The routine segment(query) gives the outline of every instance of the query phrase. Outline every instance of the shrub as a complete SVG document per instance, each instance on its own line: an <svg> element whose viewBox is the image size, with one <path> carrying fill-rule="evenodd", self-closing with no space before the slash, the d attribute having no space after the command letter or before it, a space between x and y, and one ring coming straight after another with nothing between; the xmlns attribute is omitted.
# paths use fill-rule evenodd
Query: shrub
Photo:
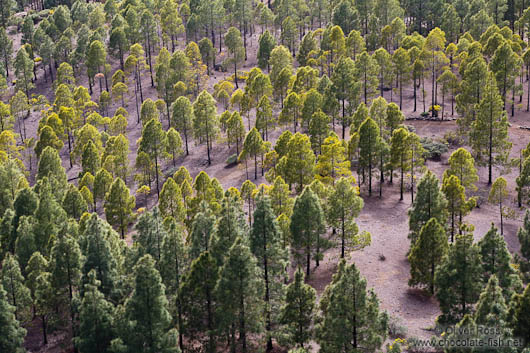
<svg viewBox="0 0 530 353"><path fill-rule="evenodd" d="M406 337L407 333L407 327L405 326L400 318L392 315L389 319L388 326L388 332L390 337L395 338L402 338Z"/></svg>
<svg viewBox="0 0 530 353"><path fill-rule="evenodd" d="M233 154L229 156L226 161L227 164L230 165L237 163L238 158L237 154Z"/></svg>
<svg viewBox="0 0 530 353"><path fill-rule="evenodd" d="M448 152L448 147L446 142L436 141L430 138L422 138L421 141L422 145L426 152L423 158L434 160L440 160L442 154Z"/></svg>
<svg viewBox="0 0 530 353"><path fill-rule="evenodd" d="M462 146L464 142L462 136L456 132L454 131L449 131L444 135L444 139L449 145L457 147L460 146Z"/></svg>

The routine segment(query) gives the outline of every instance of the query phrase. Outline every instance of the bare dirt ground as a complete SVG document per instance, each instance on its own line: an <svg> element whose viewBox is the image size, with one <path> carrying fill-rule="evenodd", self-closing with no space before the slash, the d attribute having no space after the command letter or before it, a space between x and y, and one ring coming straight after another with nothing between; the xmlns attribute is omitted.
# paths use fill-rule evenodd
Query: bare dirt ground
<svg viewBox="0 0 530 353"><path fill-rule="evenodd" d="M366 204L358 220L360 229L369 231L372 235L372 244L361 251L353 253L350 260L355 262L380 299L382 308L408 328L407 336L425 337L430 336L429 328L433 326L435 318L440 313L435 299L425 295L422 291L410 288L407 283L409 278L409 267L406 255L409 248L407 211L410 206L410 195L406 194L404 201L399 202L399 185L385 183L383 187L383 198L369 197L364 189L360 190ZM177 166L185 166L194 178L202 170L219 180L225 188L233 186L239 187L246 178L244 164L229 168L224 161L235 152L235 147L229 150L221 138L214 145L212 153L212 165L208 166L206 162L206 149L204 145L190 144L190 156L179 158ZM490 227L491 222L498 224L499 215L497 208L486 203L489 187L487 183L487 169L479 167L478 191L471 196L478 196L484 201L465 219L475 226L475 239L480 239ZM327 252L319 268L315 268L309 282L321 294L335 271L339 256L337 251L332 250ZM511 157L518 157L520 149L525 147L529 141L530 131L518 129L518 125L528 125L530 114L517 108L515 117L511 118L510 138L513 144ZM61 342L62 333L55 334L47 347L39 347L40 337L39 321L35 321L28 326L27 348L32 352L67 352ZM408 121L405 124L414 126L421 137L442 138L446 132L456 130L456 122ZM129 159L132 171L136 155L136 141L141 135L141 125L137 124L134 96L130 96L127 108L129 112L128 136L130 143ZM522 222L523 210L516 210L516 219L507 219L504 227L506 240L511 251L516 252L520 249L516 233ZM418 116L423 104L418 99L418 112L413 112L412 87L404 89L403 112L406 117ZM241 69L247 71L256 65L257 42L259 30L248 41L248 59ZM426 166L440 177L447 166L447 158L457 146L451 146L449 152L443 155L440 162L427 161ZM53 92L49 83L44 83L42 71L38 69L38 79L35 93L45 95L53 102ZM508 206L516 209L515 196L515 179L518 173L517 167L504 174L509 183L511 201ZM151 87L149 73L143 78L144 98L157 99L156 90ZM75 178L80 170L79 165L69 169L67 146L61 153L69 178ZM211 91L214 84L230 76L232 72L223 73L212 71L207 84ZM36 136L39 114L32 114L26 122L29 136ZM287 126L270 134L272 144ZM81 73L77 83L88 87L86 75ZM99 89L97 84L94 88L93 100L98 101ZM128 183L132 193L137 189L130 177ZM166 174L174 167L169 163L162 168ZM20 35L15 35L15 48L20 47ZM450 100L446 99L446 117L450 112ZM156 196L150 196L149 206L156 204ZM111 60L113 71L119 68L116 60ZM427 92L426 105L430 105L430 92ZM255 183L266 183L261 175ZM137 198L138 206L144 206L142 198ZM110 109L111 114L119 106L115 104ZM249 166L249 174L253 177L253 167ZM390 99L390 92L385 92L385 98ZM394 94L393 101L398 103L398 96ZM430 89L430 83L426 81L426 90ZM494 178L501 174L495 169ZM182 41L178 47L184 47ZM130 92L134 91L130 83Z"/></svg>

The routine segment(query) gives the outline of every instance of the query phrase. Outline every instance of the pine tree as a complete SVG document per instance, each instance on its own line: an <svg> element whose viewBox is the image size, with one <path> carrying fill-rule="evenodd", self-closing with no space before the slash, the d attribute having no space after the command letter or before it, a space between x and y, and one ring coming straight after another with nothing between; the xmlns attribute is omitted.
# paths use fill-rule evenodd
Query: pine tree
<svg viewBox="0 0 530 353"><path fill-rule="evenodd" d="M163 242L167 234L162 222L163 221L158 207L154 207L151 211L144 213L140 216L135 228L136 232L133 237L136 253L136 260L148 254L152 257L155 262L156 268L160 270L160 264Z"/></svg>
<svg viewBox="0 0 530 353"><path fill-rule="evenodd" d="M260 334L263 330L263 283L260 269L257 265L256 260L249 249L239 237L230 249L224 264L219 273L219 280L215 288L215 292L219 302L218 309L219 324L220 328L231 334L230 343L232 351L237 350L237 345L235 341L235 331L238 331L242 352L247 352L249 343L247 337L248 334Z"/></svg>
<svg viewBox="0 0 530 353"><path fill-rule="evenodd" d="M355 64L352 59L343 56L338 62L333 71L333 73L330 78L333 83L333 91L337 100L341 101L342 119L341 117L342 125L342 137L344 140L345 134L345 129L349 124L349 120L346 108L346 100L353 107L358 96L360 88L355 78L356 70Z"/></svg>
<svg viewBox="0 0 530 353"><path fill-rule="evenodd" d="M260 192L257 197L256 208L254 212L254 222L251 229L249 243L250 249L257 260L257 265L262 271L265 290L264 300L266 305L265 314L265 321L267 333L267 350L272 350L272 338L279 319L279 312L284 296L284 291L283 280L287 277L286 269L288 265L288 252L282 245L282 235L278 226L269 197Z"/></svg>
<svg viewBox="0 0 530 353"><path fill-rule="evenodd" d="M295 133L298 126L299 120L301 115L301 111L303 102L299 95L295 92L290 92L287 96L282 102L282 108L281 112L279 116L279 122L282 124L288 123L289 121L293 121L293 128Z"/></svg>
<svg viewBox="0 0 530 353"><path fill-rule="evenodd" d="M280 160L278 164L278 168L281 172L280 173L291 186L294 182L298 185L298 190L302 190L304 186L310 183L313 179L314 171L315 156L311 148L310 140L308 136L300 133L296 133L288 140L286 154Z"/></svg>
<svg viewBox="0 0 530 353"><path fill-rule="evenodd" d="M209 247L211 250L212 255L216 260L219 266L222 266L229 250L239 236L240 238L246 239L248 232L248 228L242 207L243 205L238 196L229 195L225 193L222 203L214 234L212 234L209 240Z"/></svg>
<svg viewBox="0 0 530 353"><path fill-rule="evenodd" d="M399 109L403 109L403 85L410 82L410 75L412 68L410 55L409 55L408 51L401 47L393 52L392 59L393 67L395 71L397 77L397 81L399 85Z"/></svg>
<svg viewBox="0 0 530 353"><path fill-rule="evenodd" d="M245 159L245 164L247 167L247 159L254 157L254 167L255 181L258 177L258 156L262 154L263 150L264 142L260 134L256 128L252 128L245 137L242 150L238 157L238 161L239 160ZM247 179L248 177L248 170L246 167L247 171Z"/></svg>
<svg viewBox="0 0 530 353"><path fill-rule="evenodd" d="M193 118L192 105L189 99L184 96L180 96L182 97L178 97L172 105L171 112L172 110L172 116L171 120L173 125L184 137L185 146L186 150L186 155L189 155L188 139L193 127L192 123L194 119Z"/></svg>
<svg viewBox="0 0 530 353"><path fill-rule="evenodd" d="M477 324L486 325L495 323L502 327L506 327L508 310L503 294L502 289L499 285L499 281L495 275L492 275L489 279L477 302L476 309L474 316L475 321Z"/></svg>
<svg viewBox="0 0 530 353"><path fill-rule="evenodd" d="M48 261L43 257L39 251L35 251L31 256L26 267L24 271L26 275L26 284L31 293L33 300L35 300L36 280L37 277L48 269Z"/></svg>
<svg viewBox="0 0 530 353"><path fill-rule="evenodd" d="M305 187L302 193L296 199L291 218L290 230L292 235L292 245L295 251L296 256L300 257L305 256L306 268L306 277L310 276L310 262L312 255L315 259L317 268L322 255L321 251L324 247L324 240L321 236L325 231L325 224L323 211L318 198L315 194L309 187Z"/></svg>
<svg viewBox="0 0 530 353"><path fill-rule="evenodd" d="M82 214L88 210L88 206L85 200L81 194L78 188L76 188L73 184L69 184L68 189L62 201L62 205L68 216L77 220L81 217Z"/></svg>
<svg viewBox="0 0 530 353"><path fill-rule="evenodd" d="M278 217L283 214L290 217L292 213L294 204L294 199L290 197L290 193L289 188L281 176L277 176L274 181L271 187L268 191L268 195L270 198L272 207L275 215Z"/></svg>
<svg viewBox="0 0 530 353"><path fill-rule="evenodd" d="M236 153L239 157L240 147L242 143L245 136L246 130L243 121L238 111L234 111L231 115L227 122L226 132L227 138L229 144L233 143L236 147Z"/></svg>
<svg viewBox="0 0 530 353"><path fill-rule="evenodd" d="M167 234L164 238L162 245L160 265L160 272L163 282L166 287L166 292L170 301L170 308L174 315L174 319L177 323L179 328L182 324L181 311L182 311L180 299L178 295L178 291L183 277L189 267L189 262L187 245L184 241L183 231L182 227L172 220L166 226ZM180 341L180 346L182 350L182 341ZM182 337L181 333L179 329L180 338Z"/></svg>
<svg viewBox="0 0 530 353"><path fill-rule="evenodd" d="M490 96L492 103L489 104L497 104L497 102L493 103L493 100L499 100L503 108L501 109L506 109L506 103L507 95L510 89L515 89L516 82L516 78L519 74L522 61L508 41L506 41L496 49L489 65L489 69L492 71L491 75L495 77L496 81L495 86L499 88L500 96L498 99ZM488 86L485 86L485 94L487 97ZM512 117L513 115L513 105L512 103ZM487 81L493 80L488 77Z"/></svg>
<svg viewBox="0 0 530 353"><path fill-rule="evenodd" d="M413 169L422 162L421 153L422 148L418 136L404 128L397 128L393 133L390 142L390 162L391 170L399 170L400 174L400 201L403 201L404 185L404 176L407 171L411 171L411 178L413 178ZM418 152L414 153L414 150L419 150Z"/></svg>
<svg viewBox="0 0 530 353"><path fill-rule="evenodd" d="M25 321L29 318L27 309L28 309L31 302L30 290L26 286L17 259L12 254L8 253L2 262L1 277L1 284L6 291L5 299L9 302L7 304L12 306L14 310L15 319L21 321Z"/></svg>
<svg viewBox="0 0 530 353"><path fill-rule="evenodd" d="M104 200L107 193L112 183L113 179L112 175L104 168L100 168L96 173L94 177L94 188L93 192L94 198L95 209L97 212L97 200Z"/></svg>
<svg viewBox="0 0 530 353"><path fill-rule="evenodd" d="M304 283L305 277L302 269L299 267L295 273L294 280L286 289L286 296L285 300L286 304L282 307L281 321L285 326L288 333L289 341L302 348L311 339L313 334L311 326L316 309L316 291L309 285Z"/></svg>
<svg viewBox="0 0 530 353"><path fill-rule="evenodd" d="M393 77L398 75L394 73L394 69L392 63L392 57L384 46L376 50L373 54L372 58L377 64L377 75L379 82L375 88L375 91L379 85L380 96L384 98L384 91L385 83L392 82ZM360 57L364 56L363 52ZM385 41L384 39L381 40Z"/></svg>
<svg viewBox="0 0 530 353"><path fill-rule="evenodd" d="M228 50L232 55L231 61L234 66L234 80L237 88L239 88L238 81L237 64L241 62L246 55L246 48L242 45L244 44L241 35L240 31L234 27L230 27L224 37L225 43Z"/></svg>
<svg viewBox="0 0 530 353"><path fill-rule="evenodd" d="M86 222L84 231L81 237L81 249L84 256L84 262L82 268L82 289L89 281L88 275L91 270L95 270L97 277L101 283L100 291L108 298L119 290L119 286L116 285L119 279L118 274L118 263L112 251L111 245L112 233L112 228L96 215L92 214Z"/></svg>
<svg viewBox="0 0 530 353"><path fill-rule="evenodd" d="M159 179L159 160L163 153L163 151L166 145L167 138L160 122L156 117L147 122L142 131L142 136L139 144L138 151L145 152L155 164L155 175L157 191L158 198L160 194Z"/></svg>
<svg viewBox="0 0 530 353"><path fill-rule="evenodd" d="M13 63L14 64L16 80L16 89L24 92L28 98L30 95L30 91L34 86L33 82L33 78L34 62L30 57L27 50L28 46L23 46L18 50L17 54Z"/></svg>
<svg viewBox="0 0 530 353"><path fill-rule="evenodd" d="M313 113L309 122L309 130L308 130L311 140L312 145L315 152L322 153L321 147L324 140L329 134L330 130L329 125L331 118L320 109Z"/></svg>
<svg viewBox="0 0 530 353"><path fill-rule="evenodd" d="M361 90L365 105L368 104L368 100L376 93L378 81L377 79L380 68L376 60L365 51L358 56L355 65L355 76L356 80L361 82Z"/></svg>
<svg viewBox="0 0 530 353"><path fill-rule="evenodd" d="M346 148L344 142L338 138L336 134L332 132L323 142L321 147L322 151L318 158L318 161L315 167L316 178L327 184L335 185L335 179L341 177L347 177L351 175L350 167L350 163L346 155Z"/></svg>
<svg viewBox="0 0 530 353"><path fill-rule="evenodd" d="M522 207L523 202L527 202L528 197L529 193L528 187L530 186L530 159L528 156L520 166L520 175L516 179L516 186L518 206ZM521 159L522 162L522 156Z"/></svg>
<svg viewBox="0 0 530 353"><path fill-rule="evenodd" d="M301 109L302 127L308 128L313 115L315 113L322 108L323 96L314 88L310 88L304 95L302 110ZM300 72L300 70L298 70L297 77Z"/></svg>
<svg viewBox="0 0 530 353"><path fill-rule="evenodd" d="M39 138L36 144L34 151L39 159L43 151L46 147L50 147L55 149L59 151L63 148L63 143L58 137L53 128L46 124L39 132Z"/></svg>
<svg viewBox="0 0 530 353"><path fill-rule="evenodd" d="M83 147L82 160L81 164L83 169L80 175L83 175L88 172L95 175L101 166L101 159L100 152L97 148L95 144L91 140Z"/></svg>
<svg viewBox="0 0 530 353"><path fill-rule="evenodd" d="M0 283L0 330L2 334L0 337L0 351L5 352L21 353L25 352L23 345L26 334L26 330L20 326L15 316L16 309L8 302L8 295Z"/></svg>
<svg viewBox="0 0 530 353"><path fill-rule="evenodd" d="M196 259L203 252L209 250L210 240L215 232L215 223L216 219L211 210L204 201L200 205L200 211L194 217L191 229L190 237L191 241L190 252L190 259Z"/></svg>
<svg viewBox="0 0 530 353"><path fill-rule="evenodd" d="M171 127L167 132L166 136L165 155L166 158L172 161L173 167L176 167L176 159L183 153L182 146L182 140L180 134L175 129Z"/></svg>
<svg viewBox="0 0 530 353"><path fill-rule="evenodd" d="M120 231L122 238L124 238L128 225L133 220L133 210L136 204L135 197L131 195L129 190L121 178L117 178L111 185L109 190L105 197L105 214L108 222L112 225L117 227Z"/></svg>
<svg viewBox="0 0 530 353"><path fill-rule="evenodd" d="M167 308L168 304L165 294L165 288L162 282L159 274L155 267L155 262L150 255L144 255L137 263L134 267L134 290L125 304L125 315L130 326L127 328L131 333L121 338L128 352L138 352L153 353L162 351L173 348L171 346L167 346L168 342L166 336L171 333L170 328L171 316Z"/></svg>
<svg viewBox="0 0 530 353"><path fill-rule="evenodd" d="M370 244L370 235L367 231L359 233L359 230L355 220L359 215L364 205L362 198L360 198L357 188L352 184L352 180L347 178L341 177L337 182L333 191L328 200L328 223L335 228L339 229L340 235L341 258L345 258L345 253L351 251L359 250Z"/></svg>
<svg viewBox="0 0 530 353"><path fill-rule="evenodd" d="M471 125L470 139L470 143L476 156L477 163L488 166L488 184L492 184L492 169L494 165L503 165L507 160L511 145L508 139L508 122L506 113L503 109L501 97L498 92L496 81L493 73L489 73L485 85L483 96L478 105L476 118Z"/></svg>
<svg viewBox="0 0 530 353"><path fill-rule="evenodd" d="M522 290L522 284L517 270L512 267L512 257L507 248L506 242L504 238L492 224L490 229L478 243L480 251L483 274L483 281L485 282L494 275L502 288L502 292L506 300L509 300L512 294Z"/></svg>
<svg viewBox="0 0 530 353"><path fill-rule="evenodd" d="M313 58L311 57L316 50L317 50L317 46L316 41L314 37L314 33L312 31L308 31L301 40L297 56L298 63L302 66L307 66L309 61Z"/></svg>
<svg viewBox="0 0 530 353"><path fill-rule="evenodd" d="M214 319L216 299L214 291L219 275L217 264L208 251L200 253L200 256L193 261L189 270L185 275L179 290L179 295L182 305L182 326L183 334L189 339L191 347L197 340L204 347L206 352L211 353L215 353L215 331L216 325Z"/></svg>
<svg viewBox="0 0 530 353"><path fill-rule="evenodd" d="M264 95L259 101L258 105L256 108L256 127L261 133L262 137L266 142L268 139L269 133L273 128L275 124L275 120L273 116L272 108L268 96Z"/></svg>
<svg viewBox="0 0 530 353"><path fill-rule="evenodd" d="M413 247L419 235L421 228L432 218L436 218L441 226L446 223L447 215L447 201L444 195L439 188L439 182L437 176L429 170L419 182L418 187L417 197L409 211L409 238Z"/></svg>
<svg viewBox="0 0 530 353"><path fill-rule="evenodd" d="M461 132L466 133L469 131L472 123L475 119L477 115L477 111L476 106L480 101L484 94L485 83L489 77L487 65L482 55L477 56L473 56L464 62L460 70L462 77L462 81L460 89L460 93L456 96L456 110L463 118L458 121L459 127Z"/></svg>
<svg viewBox="0 0 530 353"><path fill-rule="evenodd" d="M105 45L99 40L93 40L90 44L87 50L86 57L86 62L87 72L89 84L90 94L92 94L92 88L94 84L94 80L95 76L99 73L103 73L106 60L107 53L105 49ZM100 77L99 79L100 93L102 92L102 82ZM105 74L104 79L105 77L106 90L109 91L107 82L107 78Z"/></svg>
<svg viewBox="0 0 530 353"><path fill-rule="evenodd" d="M208 163L210 166L211 162L210 151L211 153L212 144L219 132L219 122L216 113L216 103L213 97L206 91L202 91L193 104L193 130L195 137L199 139L200 142L206 142L207 147Z"/></svg>
<svg viewBox="0 0 530 353"><path fill-rule="evenodd" d="M445 232L443 227L436 218L431 218L421 229L417 241L413 246L408 257L411 268L411 277L409 280L409 286L415 286L420 285L428 287L431 295L435 293L434 282L437 267L442 261L449 249Z"/></svg>
<svg viewBox="0 0 530 353"><path fill-rule="evenodd" d="M382 145L379 128L376 122L372 118L368 118L359 126L359 133L360 165L363 171L363 181L364 179L364 170L368 169L369 195L370 197L372 193L372 172L376 164L376 160Z"/></svg>
<svg viewBox="0 0 530 353"><path fill-rule="evenodd" d="M45 346L48 342L48 331L49 323L53 316L56 308L55 305L56 304L54 292L51 283L51 274L48 272L44 272L35 278L35 313L40 317L42 325L43 343Z"/></svg>
<svg viewBox="0 0 530 353"><path fill-rule="evenodd" d="M54 195L58 196L58 199L61 200L64 192L67 188L67 178L65 170L62 166L61 159L56 149L50 147L46 147L43 151L39 160L36 179L39 180L47 177L52 185Z"/></svg>
<svg viewBox="0 0 530 353"><path fill-rule="evenodd" d="M465 188L460 183L460 181L456 175L452 175L448 177L444 177L443 182L442 189L447 201L447 210L450 215L450 226L451 242L453 242L456 229L461 229L463 221L462 218L466 215L471 212L472 208L475 207L476 202L473 197L466 201ZM459 219L455 219L458 215Z"/></svg>
<svg viewBox="0 0 530 353"><path fill-rule="evenodd" d="M503 229L503 216L506 212L503 204L505 200L508 196L507 183L506 179L503 177L496 178L491 187L490 192L488 198L488 202L495 205L499 207L500 221L500 225L501 235L504 234Z"/></svg>
<svg viewBox="0 0 530 353"><path fill-rule="evenodd" d="M23 216L19 221L19 225L17 229L17 238L15 246L15 254L19 262L22 272L26 275L25 269L31 257L37 250L35 243L35 236L33 232L34 224L34 220L30 217Z"/></svg>
<svg viewBox="0 0 530 353"><path fill-rule="evenodd" d="M462 185L468 190L473 191L478 190L475 184L479 178L476 169L474 165L474 159L470 153L464 148L459 148L451 154L448 161L449 163L449 167L444 173L444 179L449 176L454 175L458 177Z"/></svg>
<svg viewBox="0 0 530 353"><path fill-rule="evenodd" d="M177 222L182 222L184 221L186 209L184 207L183 196L182 198L181 188L177 184L174 179L170 177L166 181L163 186L160 195L159 205L161 214L165 217L172 217L173 220Z"/></svg>
<svg viewBox="0 0 530 353"><path fill-rule="evenodd" d="M56 293L60 298L65 296L69 306L72 328L75 324L74 307L74 296L80 284L81 276L82 256L78 241L71 236L65 235L58 238L51 251L50 269L51 275L51 283Z"/></svg>
<svg viewBox="0 0 530 353"><path fill-rule="evenodd" d="M513 319L514 335L520 337L524 337L526 338L530 336L530 286L526 286L526 287L523 293L514 297L512 301L512 305L514 308L513 312L514 316Z"/></svg>
<svg viewBox="0 0 530 353"><path fill-rule="evenodd" d="M522 256L526 259L530 259L530 210L527 210L525 214L523 225L519 229L517 234L518 238L521 248L520 248Z"/></svg>
<svg viewBox="0 0 530 353"><path fill-rule="evenodd" d="M35 237L37 248L42 250L43 254L48 255L54 239L59 233L63 229L63 225L67 223L67 217L65 212L57 201L47 177L38 182L37 187L39 195L39 202L34 214L35 220L36 220L34 230Z"/></svg>
<svg viewBox="0 0 530 353"><path fill-rule="evenodd" d="M435 285L437 289L436 295L440 303L440 307L442 314L438 318L438 322L442 324L449 324L457 322L472 311L472 305L478 300L483 284L481 278L483 272L481 264L479 247L473 243L473 237L472 233L465 233L456 237L456 241L450 248L448 254L440 265L435 276Z"/></svg>
<svg viewBox="0 0 530 353"><path fill-rule="evenodd" d="M334 278L331 284L326 288L327 298L321 305L322 316L321 321L317 328L317 339L322 351L338 352L347 351L354 351L361 348L370 351L375 351L381 347L386 337L388 321L388 315L384 312L380 312L378 299L373 291L366 292L366 280L362 277L354 264L346 266L342 264L343 269L341 275Z"/></svg>
<svg viewBox="0 0 530 353"><path fill-rule="evenodd" d="M109 347L113 336L113 314L114 308L112 304L106 300L104 296L99 290L101 282L97 280L96 271L92 269L88 274L88 282L85 284L84 295L79 308L79 328L77 333L77 337L74 338L75 345L82 353L105 353L109 352Z"/></svg>

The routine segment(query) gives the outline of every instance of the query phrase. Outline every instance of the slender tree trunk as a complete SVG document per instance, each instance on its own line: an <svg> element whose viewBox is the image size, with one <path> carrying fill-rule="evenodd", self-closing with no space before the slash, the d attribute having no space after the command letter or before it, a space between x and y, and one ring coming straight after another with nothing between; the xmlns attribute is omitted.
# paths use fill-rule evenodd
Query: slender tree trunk
<svg viewBox="0 0 530 353"><path fill-rule="evenodd" d="M47 325L45 315L41 315L42 330L43 336L43 345L47 345L48 342L47 337Z"/></svg>
<svg viewBox="0 0 530 353"><path fill-rule="evenodd" d="M416 77L414 77L413 82L413 89L414 107L413 112L416 112L417 110L417 90L416 81Z"/></svg>
<svg viewBox="0 0 530 353"><path fill-rule="evenodd" d="M503 235L503 214L502 199L499 203L500 215L500 223L501 235Z"/></svg>

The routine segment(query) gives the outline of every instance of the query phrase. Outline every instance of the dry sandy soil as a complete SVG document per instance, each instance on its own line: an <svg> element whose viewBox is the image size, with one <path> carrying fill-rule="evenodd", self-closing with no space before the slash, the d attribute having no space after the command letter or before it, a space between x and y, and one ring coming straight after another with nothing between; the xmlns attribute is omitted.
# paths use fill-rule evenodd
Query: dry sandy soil
<svg viewBox="0 0 530 353"><path fill-rule="evenodd" d="M408 328L407 336L427 337L439 311L437 301L419 290L408 287L409 269L406 254L409 248L407 211L410 206L410 195L405 195L405 201L399 201L399 183L392 185L384 183L382 200L375 196L368 198L363 186L361 193L366 204L357 222L361 229L369 231L372 236L372 244L361 251L353 253L350 260L355 262L380 299L382 308ZM206 164L206 147L191 145L190 156L179 159L178 164L187 167L193 177L203 170L220 181L225 188L233 186L239 187L246 178L244 165L228 168L225 162L228 156L236 151L234 147L230 152L221 138L214 146L212 153L213 161L211 167ZM480 239L486 232L492 222L498 223L498 209L483 201L465 220L475 225L475 239ZM329 250L319 268L315 268L309 281L320 294L329 282L336 268L339 255L337 251ZM515 117L511 119L510 138L513 144L512 157L518 157L519 152L529 141L530 131L518 129L518 125L529 125L530 114L517 108ZM416 121L407 121L406 124L414 126L421 137L441 138L446 132L456 130L456 122ZM33 322L28 328L28 348L33 352L64 352L61 342L64 335L55 335L47 347L40 347L40 328L38 322ZM136 155L136 140L141 136L141 127L137 122L133 95L128 102L129 118L128 136L130 143L130 160L132 168ZM522 221L523 211L515 210L516 218L505 220L505 238L511 251L516 253L519 248L516 232ZM258 33L254 33L249 41L248 59L241 70L248 71L257 64L256 57ZM480 179L477 192L473 195L486 200L489 191L486 168L480 167L479 171ZM439 162L427 161L427 167L441 177L447 165L447 157L456 146L452 146ZM404 90L403 113L408 117L420 115L413 112L412 88ZM515 196L515 179L518 172L516 168L504 174L509 183L511 201L509 206L516 209ZM49 83L45 84L40 69L35 93L46 95L50 99L54 98ZM28 136L36 136L39 116L34 114L27 120ZM62 153L64 165L70 178L76 177L80 169L78 165L69 169L66 146ZM143 82L146 92L145 97L156 99L158 94L150 85L150 77L146 75ZM209 88L232 73L211 72L208 84ZM274 143L282 130L276 129L269 139ZM88 86L86 75L78 77L78 84ZM95 86L93 98L97 102L100 87ZM257 184L266 182L263 177L251 181ZM151 196L149 206L156 204L156 196ZM166 173L174 168L169 164L164 167ZM132 193L136 188L130 179L129 183ZM15 37L17 48L20 42L20 34ZM112 65L114 70L119 68L114 59ZM450 103L446 102L446 115L450 109ZM430 91L427 95L427 107L430 100ZM114 105L109 111L114 112L118 105ZM500 176L500 172L496 169L494 177ZM385 98L389 99L390 93L385 91ZM139 197L137 206L144 206L140 201ZM419 100L418 110L423 106ZM426 90L431 86L426 81ZM253 167L249 171L253 176ZM394 95L395 103L398 96Z"/></svg>

